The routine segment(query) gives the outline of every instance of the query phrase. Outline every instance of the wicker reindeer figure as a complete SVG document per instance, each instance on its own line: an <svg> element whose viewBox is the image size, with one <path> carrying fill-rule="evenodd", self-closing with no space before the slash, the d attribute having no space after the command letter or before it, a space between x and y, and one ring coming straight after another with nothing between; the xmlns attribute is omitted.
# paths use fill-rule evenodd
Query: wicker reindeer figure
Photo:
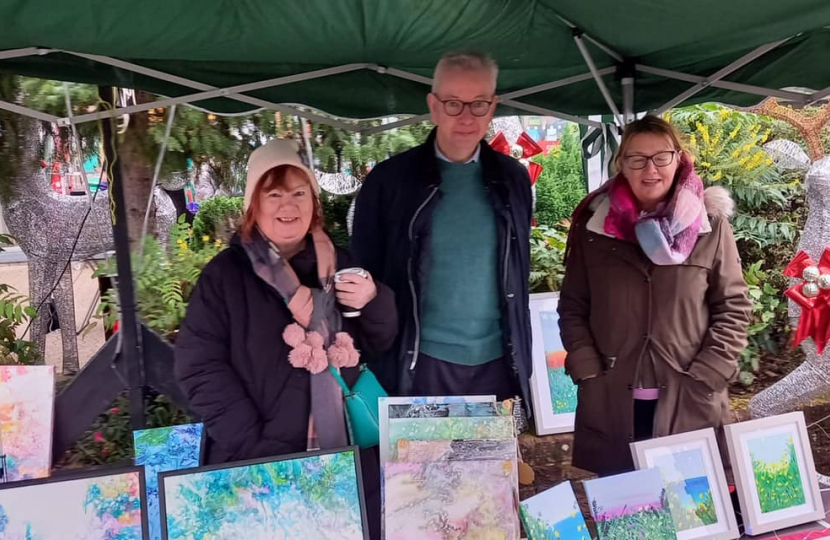
<svg viewBox="0 0 830 540"><path fill-rule="evenodd" d="M750 111L786 121L797 128L807 141L809 156L793 141L777 140L767 144L765 148L780 169L804 171L808 209L808 215L798 247L815 261L819 260L825 248L830 246L830 157L825 157L820 138L820 131L830 119L830 106L826 105L818 115L807 117L800 112L780 105L772 98ZM780 414L797 408L818 396L830 392L830 350L825 349L820 355L812 339L807 339L800 345L807 356L805 362L775 384L754 396L750 401L749 408L752 417L762 417ZM789 314L793 328L797 325L801 312L800 306L790 299L789 304Z"/></svg>
<svg viewBox="0 0 830 540"><path fill-rule="evenodd" d="M11 233L27 256L29 273L29 294L33 306L42 306L51 292L60 324L63 354L62 369L65 374L79 371L79 364L71 261L81 261L114 248L110 212L110 201L108 192L100 192L95 198L86 221L81 225L90 207L90 197L61 195L50 188L49 171L42 170L36 156L40 153L42 132L36 122L28 122L18 140L32 158L24 161L11 180L12 192L4 202L4 219ZM161 187L156 187L154 194L155 213L152 222L159 237L166 241L170 228L176 220L176 210L170 198ZM41 357L44 357L48 319L47 310L41 309L31 324L30 338L36 345ZM163 186L169 189L182 189L182 180L178 177Z"/></svg>

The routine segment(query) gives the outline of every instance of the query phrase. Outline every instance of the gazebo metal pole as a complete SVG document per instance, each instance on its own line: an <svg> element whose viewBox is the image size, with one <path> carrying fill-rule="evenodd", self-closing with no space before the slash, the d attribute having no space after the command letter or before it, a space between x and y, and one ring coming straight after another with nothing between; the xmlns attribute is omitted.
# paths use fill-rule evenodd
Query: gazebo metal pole
<svg viewBox="0 0 830 540"><path fill-rule="evenodd" d="M122 173L118 156L118 143L113 118L101 119L102 141L109 184L114 205L113 230L118 278L117 283L121 313L121 326L119 330L121 342L120 356L127 369L130 417L133 429L143 429L145 425L144 400L144 362L131 265L131 259ZM98 91L105 108L115 108L115 88L107 86L100 86Z"/></svg>

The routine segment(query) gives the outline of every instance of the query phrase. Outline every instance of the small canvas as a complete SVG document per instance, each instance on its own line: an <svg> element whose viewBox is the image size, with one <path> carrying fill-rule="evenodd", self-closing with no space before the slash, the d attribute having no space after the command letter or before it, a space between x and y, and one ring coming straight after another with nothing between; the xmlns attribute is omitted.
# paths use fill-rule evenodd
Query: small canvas
<svg viewBox="0 0 830 540"><path fill-rule="evenodd" d="M149 540L161 540L161 519L159 507L158 473L199 467L203 443L203 424L199 423L164 427L134 431L135 465L145 466L145 471L149 532Z"/></svg>
<svg viewBox="0 0 830 540"><path fill-rule="evenodd" d="M365 527L366 522L359 463L355 446L340 450L302 454L180 471L160 473L160 488L162 515L162 538L172 540L190 540L194 538L241 540L291 539L312 540L363 540L367 538Z"/></svg>
<svg viewBox="0 0 830 540"><path fill-rule="evenodd" d="M15 366L0 366L0 455L5 455L5 468L2 480L10 482L48 477L50 473L52 457L52 441L54 410L55 366Z"/></svg>
<svg viewBox="0 0 830 540"><path fill-rule="evenodd" d="M580 509L570 482L563 482L520 503L520 514L528 540L592 540L584 518Z"/></svg>
<svg viewBox="0 0 830 540"><path fill-rule="evenodd" d="M484 440L515 439L514 417L510 416L484 417L417 418L390 419L388 428L389 434L389 461L399 461L396 453L398 442L402 440L417 441L442 440Z"/></svg>
<svg viewBox="0 0 830 540"><path fill-rule="evenodd" d="M824 511L804 416L801 411L787 414L725 426L729 453L735 475L739 500L747 534L753 535L798 525L824 518Z"/></svg>
<svg viewBox="0 0 830 540"><path fill-rule="evenodd" d="M659 469L644 469L628 473L588 481L584 484L591 512L595 522L600 540L675 540L676 533Z"/></svg>
<svg viewBox="0 0 830 540"><path fill-rule="evenodd" d="M652 439L631 444L635 466L639 469L657 468L661 473L678 540L731 540L739 538L740 534L735 517L714 430L710 428L657 439Z"/></svg>
<svg viewBox="0 0 830 540"><path fill-rule="evenodd" d="M143 470L138 467L120 470L98 471L61 479L52 478L0 485L0 537L4 540L146 540L145 507L143 503L144 481Z"/></svg>
<svg viewBox="0 0 830 540"><path fill-rule="evenodd" d="M560 335L558 309L559 293L545 293L530 295L530 307L532 338L533 375L531 379L531 394L537 434L543 435L573 431L577 401L577 387L565 371L565 360L566 354Z"/></svg>
<svg viewBox="0 0 830 540"><path fill-rule="evenodd" d="M499 416L511 413L500 403L493 402L477 403L465 403L399 404L388 405L388 411L389 419L418 418L476 417L487 416Z"/></svg>
<svg viewBox="0 0 830 540"><path fill-rule="evenodd" d="M387 463L384 469L385 501L385 540L436 540L446 538L472 538L510 540L519 540L519 522L516 510L518 503L518 479L515 459L488 461L448 461L421 463Z"/></svg>
<svg viewBox="0 0 830 540"><path fill-rule="evenodd" d="M403 405L411 407L404 412L397 412L398 417L409 418L425 418L430 417L430 409L428 405L452 404L460 407L467 404L477 403L482 404L495 403L496 399L494 395L484 395L480 396L444 396L422 397L383 397L379 399L379 455L381 467L389 460L390 449L394 448L394 443L389 442L390 406ZM461 410L457 408L451 409L447 408L446 412Z"/></svg>
<svg viewBox="0 0 830 540"><path fill-rule="evenodd" d="M395 461L406 462L455 461L488 460L507 460L515 458L518 454L516 438L497 440L434 440L422 441L402 439L398 441L395 457Z"/></svg>

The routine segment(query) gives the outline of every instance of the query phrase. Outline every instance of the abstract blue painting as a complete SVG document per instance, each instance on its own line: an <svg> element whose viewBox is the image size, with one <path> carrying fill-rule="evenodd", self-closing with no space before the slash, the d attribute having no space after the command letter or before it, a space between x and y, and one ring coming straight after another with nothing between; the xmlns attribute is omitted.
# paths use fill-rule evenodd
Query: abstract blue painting
<svg viewBox="0 0 830 540"><path fill-rule="evenodd" d="M161 540L161 519L159 505L158 482L158 473L199 467L203 436L203 424L198 423L134 431L135 464L145 466L149 531L149 540Z"/></svg>

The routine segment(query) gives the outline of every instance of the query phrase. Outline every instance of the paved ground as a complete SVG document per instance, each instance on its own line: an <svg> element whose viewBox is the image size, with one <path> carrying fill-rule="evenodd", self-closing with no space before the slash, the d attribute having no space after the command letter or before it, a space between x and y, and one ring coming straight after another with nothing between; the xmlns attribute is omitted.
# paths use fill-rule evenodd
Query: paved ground
<svg viewBox="0 0 830 540"><path fill-rule="evenodd" d="M98 287L97 280L91 278L92 270L89 265L81 263L72 263L72 270L75 294L76 318L76 324L80 327L83 323L88 311L95 300ZM3 253L0 262L0 283L6 283L14 287L22 294L28 294L28 268L26 262L2 262L20 259L13 253L7 254ZM104 343L104 332L100 321L97 326L85 335L78 335L79 359L82 367ZM60 367L62 358L61 334L58 330L47 335L45 357L48 364L55 365Z"/></svg>

